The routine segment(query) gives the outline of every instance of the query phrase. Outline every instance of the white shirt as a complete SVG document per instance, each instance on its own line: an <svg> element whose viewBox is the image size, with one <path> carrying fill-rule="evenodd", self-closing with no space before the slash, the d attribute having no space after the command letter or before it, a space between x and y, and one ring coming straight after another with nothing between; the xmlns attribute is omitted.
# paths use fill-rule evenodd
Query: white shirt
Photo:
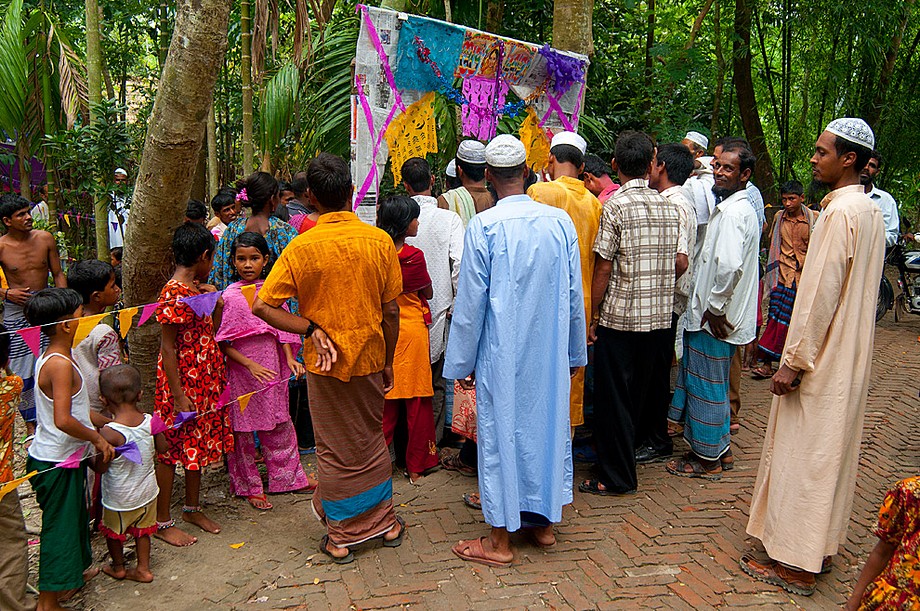
<svg viewBox="0 0 920 611"><path fill-rule="evenodd" d="M872 190L866 194L878 205L882 212L885 228L885 237L886 247L891 247L896 244L899 236L900 226L898 207L897 203L889 193L874 186Z"/></svg>
<svg viewBox="0 0 920 611"><path fill-rule="evenodd" d="M697 170L697 173L689 178L684 184L682 188L685 197L693 206L696 212L697 222L698 225L705 225L708 221L712 211L715 206L715 196L712 190L714 183L714 178L711 169L704 167Z"/></svg>
<svg viewBox="0 0 920 611"><path fill-rule="evenodd" d="M759 233L762 232L763 228L766 223L764 201L760 190L751 182L747 182L746 186L749 202L755 211L759 225Z"/></svg>
<svg viewBox="0 0 920 611"><path fill-rule="evenodd" d="M154 472L155 462L155 447L152 432L152 416L145 413L142 423L135 427L131 427L114 422L104 425L121 434L125 439L125 444L135 443L141 455L141 463L137 464L120 455L113 459L109 465L107 472L102 475L101 492L102 506L113 511L132 511L143 507L155 500L159 491Z"/></svg>
<svg viewBox="0 0 920 611"><path fill-rule="evenodd" d="M48 205L45 201L40 201L33 206L30 213L33 218L42 220L46 222L50 221L50 211Z"/></svg>
<svg viewBox="0 0 920 611"><path fill-rule="evenodd" d="M114 211L111 207L108 212L108 223L109 245L110 249L124 246L124 237L129 211L126 198L112 194ZM118 219L120 214L121 220Z"/></svg>
<svg viewBox="0 0 920 611"><path fill-rule="evenodd" d="M759 279L758 254L760 232L756 215L748 200L746 190L740 190L718 204L710 218L695 275L695 281L686 318L686 328L690 331L702 331L701 321L704 313L708 308L713 314L725 315L734 329L724 341L736 345L749 344L755 337L757 301L757 287Z"/></svg>
<svg viewBox="0 0 920 611"><path fill-rule="evenodd" d="M36 415L36 433L27 453L34 459L45 462L57 463L63 461L81 448L85 449L92 444L71 436L58 429L54 421L54 407L52 398L45 395L39 385L40 374L43 367L50 359L55 357L64 359L70 363L80 378L80 387L72 395L71 414L79 423L88 428L94 428L90 416L90 407L87 388L83 374L74 361L59 353L45 353L36 360L34 380Z"/></svg>
<svg viewBox="0 0 920 611"><path fill-rule="evenodd" d="M674 312L680 315L686 311L688 299L692 286L692 269L696 238L697 226L695 212L692 204L685 196L680 185L676 185L661 192L662 195L677 206L680 220L677 249L677 253L686 255L688 259L688 268L676 281L675 291Z"/></svg>
<svg viewBox="0 0 920 611"><path fill-rule="evenodd" d="M406 243L416 247L424 252L428 272L432 281L433 297L429 300L432 322L429 328L431 362L437 361L444 353L446 345L447 315L453 304L456 293L463 248L464 228L460 216L454 212L438 208L436 198L417 194L414 198L421 208L417 237L406 237Z"/></svg>

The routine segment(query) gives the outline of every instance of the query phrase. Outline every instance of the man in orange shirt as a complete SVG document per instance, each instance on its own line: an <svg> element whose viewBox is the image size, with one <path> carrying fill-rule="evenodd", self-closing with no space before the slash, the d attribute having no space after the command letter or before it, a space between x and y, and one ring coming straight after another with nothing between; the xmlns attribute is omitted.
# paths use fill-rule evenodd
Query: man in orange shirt
<svg viewBox="0 0 920 611"><path fill-rule="evenodd" d="M592 250L598 231L602 209L600 202L586 187L584 182L579 178L585 167L586 141L576 133L566 131L555 135L552 140L547 170L553 181L536 183L528 189L527 193L534 201L563 209L574 223L579 243L583 292L585 304L586 321L590 312L591 286L595 265L595 255ZM573 429L584 424L584 393L585 367L580 367L572 378L570 398L570 424Z"/></svg>
<svg viewBox="0 0 920 611"><path fill-rule="evenodd" d="M338 156L322 153L311 162L307 173L310 203L320 215L315 227L292 241L282 253L255 299L252 312L278 329L312 337L313 343L305 345L304 360L308 370L308 391L316 441L318 487L312 500L314 510L328 530L320 550L339 564L354 561L350 546L381 536L388 547L400 546L406 526L393 510L390 459L383 433L384 394L393 387L393 357L399 331L399 309L395 299L402 291L402 276L393 240L381 230L363 223L350 209L353 188L347 164ZM299 300L300 316L285 311L281 306L293 296Z"/></svg>

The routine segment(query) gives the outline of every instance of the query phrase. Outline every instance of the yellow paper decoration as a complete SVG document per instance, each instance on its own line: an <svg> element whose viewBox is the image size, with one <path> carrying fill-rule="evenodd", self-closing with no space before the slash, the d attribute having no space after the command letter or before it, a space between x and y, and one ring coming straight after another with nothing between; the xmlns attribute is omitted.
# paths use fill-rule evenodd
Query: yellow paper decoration
<svg viewBox="0 0 920 611"><path fill-rule="evenodd" d="M241 287L241 292L249 306L251 310L253 306L256 293L256 284L249 284Z"/></svg>
<svg viewBox="0 0 920 611"><path fill-rule="evenodd" d="M69 214L65 214L64 217L64 219L68 227L72 226L71 225L70 217Z"/></svg>
<svg viewBox="0 0 920 611"><path fill-rule="evenodd" d="M239 549L245 545L245 542L240 542L242 543L230 544L229 543L229 547L230 547L233 549Z"/></svg>
<svg viewBox="0 0 920 611"><path fill-rule="evenodd" d="M83 317L79 319L73 342L74 347L78 346L101 321L106 317L106 313Z"/></svg>
<svg viewBox="0 0 920 611"><path fill-rule="evenodd" d="M519 133L520 139L524 145L526 152L526 162L529 167L538 173L544 169L548 162L550 147L550 142L540 125L539 120L534 110L528 107L526 110L527 115L520 128Z"/></svg>
<svg viewBox="0 0 920 611"><path fill-rule="evenodd" d="M255 392L248 393L239 397L238 396L238 400L240 408L240 412L243 413L249 402L252 396L260 391L253 391Z"/></svg>
<svg viewBox="0 0 920 611"><path fill-rule="evenodd" d="M407 107L406 111L394 119L390 124L385 134L390 154L392 171L394 176L394 186L398 186L402 182L401 167L406 160L416 157L425 157L429 152L436 153L438 149L433 104L435 92L429 92L418 101Z"/></svg>
<svg viewBox="0 0 920 611"><path fill-rule="evenodd" d="M0 485L0 500L2 500L5 495L14 490L22 483L28 480L32 477L36 475L39 471L32 471L23 477L10 481Z"/></svg>
<svg viewBox="0 0 920 611"><path fill-rule="evenodd" d="M119 311L118 316L120 328L120 333L123 339L127 336L132 324L133 318L138 311L138 307L134 307L128 308Z"/></svg>

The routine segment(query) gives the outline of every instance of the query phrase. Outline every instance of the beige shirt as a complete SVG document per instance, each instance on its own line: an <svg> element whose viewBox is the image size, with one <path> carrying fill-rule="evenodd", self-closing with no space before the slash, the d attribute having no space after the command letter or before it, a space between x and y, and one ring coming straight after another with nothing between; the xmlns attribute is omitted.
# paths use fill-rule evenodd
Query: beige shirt
<svg viewBox="0 0 920 611"><path fill-rule="evenodd" d="M676 281L675 291L674 312L680 315L686 311L689 297L692 290L693 276L693 255L695 250L697 227L696 212L692 204L685 195L681 186L677 185L664 190L660 193L677 206L680 219L680 225L678 234L677 253L686 255L688 259L688 268Z"/></svg>
<svg viewBox="0 0 920 611"><path fill-rule="evenodd" d="M797 390L773 400L753 495L747 532L762 541L770 558L818 574L824 557L835 554L846 539L855 486L874 341L876 301L882 270L885 241L882 213L857 184L835 190L822 200L823 211L814 225L781 362L803 373Z"/></svg>

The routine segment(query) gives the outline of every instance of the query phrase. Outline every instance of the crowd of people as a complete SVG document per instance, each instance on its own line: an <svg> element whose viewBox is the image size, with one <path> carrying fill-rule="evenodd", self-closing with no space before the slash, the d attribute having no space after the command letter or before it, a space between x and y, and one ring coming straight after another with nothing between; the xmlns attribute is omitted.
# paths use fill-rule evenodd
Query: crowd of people
<svg viewBox="0 0 920 611"><path fill-rule="evenodd" d="M452 546L461 560L504 568L515 560L509 534L522 529L534 544L549 549L575 488L585 495L633 495L639 487L637 464L660 463L671 476L717 480L734 467L731 444L738 425L742 370L770 382L773 398L747 529L763 546L739 558L745 574L806 596L847 537L873 346L875 299L897 204L873 183L881 163L870 127L858 118L833 120L817 140L811 162L815 180L829 190L816 211L806 206L801 183L785 182L768 239L768 260L763 271L758 256L767 221L762 196L752 181L756 158L743 138L721 138L712 144L698 131L675 143L658 143L641 131L620 134L610 164L587 152L587 141L572 131L555 134L542 178L528 167L525 146L512 135L461 142L445 176L449 188L435 198L436 178L425 158L408 159L401 168L404 192L381 200L374 228L351 212L354 190L348 164L323 152L288 183L260 171L216 193L209 208L193 199L173 237L174 273L160 293L155 316L162 328L153 415L140 412L141 374L126 362L121 332L104 320L86 333L79 321L111 311L120 301L121 226L129 210L116 204L112 262L80 261L63 270L52 235L32 228L29 202L14 194L0 196L0 264L7 280L0 348L0 482L11 481L12 424L17 406L32 433L27 465L42 514L38 609L58 609L92 574L90 521L104 534L112 560L101 569L112 578L151 582L150 537L184 548L197 542L188 527L219 534L221 526L203 511L200 496L202 470L225 461L231 492L262 512L273 508L267 493L311 494L311 508L326 530L319 549L335 563L352 563L355 545L374 539L397 548L408 530L392 503L393 462L405 465L405 477L415 486L438 467L478 477L478 492L465 495L491 528L488 534ZM920 489L916 479L900 483L884 500L877 533L880 538L848 604L853 609L903 608L920 602L916 580ZM25 533L17 496L0 498L3 578L0 608L26 609ZM573 482L573 436L591 411L593 477ZM456 444L448 417L452 393L475 413L475 429ZM181 527L172 516L176 468L185 472ZM41 327L37 359L18 330ZM308 478L299 458L315 450L318 479ZM129 535L136 540L136 566L127 566L123 545ZM213 309L195 308L189 299L210 296ZM689 449L675 455L675 438L682 438ZM764 326L761 304L769 300Z"/></svg>

